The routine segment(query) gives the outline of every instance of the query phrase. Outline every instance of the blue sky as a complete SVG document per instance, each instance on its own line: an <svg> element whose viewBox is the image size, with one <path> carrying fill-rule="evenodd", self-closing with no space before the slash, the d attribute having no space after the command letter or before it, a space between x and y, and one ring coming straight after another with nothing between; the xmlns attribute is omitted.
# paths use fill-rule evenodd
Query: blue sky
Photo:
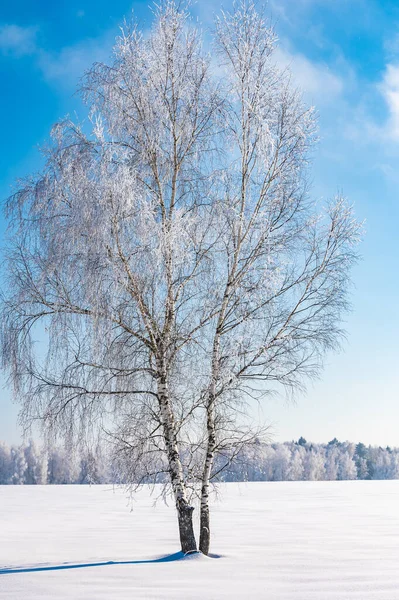
<svg viewBox="0 0 399 600"><path fill-rule="evenodd" d="M399 4L396 0L274 0L265 7L275 23L280 42L277 58L282 64L290 64L296 81L304 90L306 99L317 106L320 119L320 141L316 151L313 173L313 193L316 198L327 198L341 190L354 204L358 218L365 219L365 238L361 248L363 259L355 269L352 296L353 311L346 318L348 340L341 355L328 355L323 376L293 403L283 397L267 400L262 406L263 418L272 422L275 440L293 439L303 435L312 441L327 441L334 437L381 445L399 445L399 348L399 278L398 273L399 243ZM147 2L95 0L60 2L14 0L3 4L0 10L0 198L7 196L15 179L41 167L38 145L45 142L52 123L67 113L84 117L84 109L74 92L79 78L91 62L108 59L119 24L133 9L144 26L150 22L151 14ZM20 439L16 423L17 408L11 404L9 391L0 389L0 440L16 442ZM223 3L206 1L193 4L193 10L205 27L211 24L214 13ZM0 236L4 235L4 221L0 219Z"/></svg>

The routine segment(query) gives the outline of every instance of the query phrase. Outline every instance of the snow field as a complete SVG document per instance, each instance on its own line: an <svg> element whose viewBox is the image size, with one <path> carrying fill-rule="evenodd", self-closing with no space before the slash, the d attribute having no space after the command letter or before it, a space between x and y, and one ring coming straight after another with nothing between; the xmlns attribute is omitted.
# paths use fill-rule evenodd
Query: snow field
<svg viewBox="0 0 399 600"><path fill-rule="evenodd" d="M144 488L135 498L132 512L126 494L121 490L106 486L0 486L0 600L46 600L165 599L206 600L234 598L280 600L399 600L399 481L343 481L339 482L300 482L223 484L212 511L212 551L221 558L209 558L199 555L177 560L153 562L178 550L177 526L173 503L166 507L160 499L154 507L155 496ZM74 568L34 571L28 569L70 566ZM8 573L6 569L27 569L27 572ZM89 566L111 561L129 563Z"/></svg>

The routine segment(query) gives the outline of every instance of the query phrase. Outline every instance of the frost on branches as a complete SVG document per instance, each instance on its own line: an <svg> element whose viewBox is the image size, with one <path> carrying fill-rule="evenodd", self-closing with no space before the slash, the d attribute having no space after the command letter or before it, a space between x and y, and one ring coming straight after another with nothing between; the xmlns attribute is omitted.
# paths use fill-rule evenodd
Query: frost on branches
<svg viewBox="0 0 399 600"><path fill-rule="evenodd" d="M8 285L2 304L1 331L3 364L9 371L25 426L40 421L45 431L73 442L100 434L107 436L121 462L128 465L129 479L138 485L166 473L176 502L182 551L197 550L193 529L193 493L200 496L200 550L207 555L210 546L209 485L244 446L263 433L245 419L247 401L282 386L294 390L319 372L324 351L337 347L341 337L340 318L347 305L347 290L360 228L342 197L317 210L307 191L309 152L315 140L315 115L292 86L288 70L280 71L274 62L275 33L250 2L238 4L232 13L224 13L217 19L211 51L204 49L202 34L182 7L166 0L156 11L151 31L144 35L135 24L125 27L117 41L112 64L95 64L86 74L80 91L88 106L91 128L65 120L54 125L43 172L22 182L16 194L7 202L11 233L8 248ZM226 452L227 464L215 464L215 456ZM38 331L42 341L39 349L32 343Z"/></svg>

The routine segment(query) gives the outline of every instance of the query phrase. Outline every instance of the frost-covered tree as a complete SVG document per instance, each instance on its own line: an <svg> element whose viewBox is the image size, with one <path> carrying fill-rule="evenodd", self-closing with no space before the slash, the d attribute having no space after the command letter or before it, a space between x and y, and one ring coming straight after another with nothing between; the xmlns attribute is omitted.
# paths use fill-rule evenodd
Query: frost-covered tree
<svg viewBox="0 0 399 600"><path fill-rule="evenodd" d="M293 481L298 481L303 479L304 473L304 462L305 450L301 447L291 447L291 456L289 466L287 472L287 479Z"/></svg>
<svg viewBox="0 0 399 600"><path fill-rule="evenodd" d="M368 459L368 450L366 446L362 443L358 443L355 448L354 459L356 464L357 470L357 479L369 479L370 477Z"/></svg>
<svg viewBox="0 0 399 600"><path fill-rule="evenodd" d="M326 451L326 459L325 463L326 479L328 480L337 480L338 471L339 448L334 444L328 443Z"/></svg>
<svg viewBox="0 0 399 600"><path fill-rule="evenodd" d="M89 449L86 449L80 459L78 483L82 484L95 484L112 482L111 465L107 463L102 453L97 448L97 452L94 452Z"/></svg>
<svg viewBox="0 0 399 600"><path fill-rule="evenodd" d="M49 484L67 484L78 483L79 479L79 470L76 458L72 452L68 451L64 448L54 447L48 451L47 472L47 480Z"/></svg>
<svg viewBox="0 0 399 600"><path fill-rule="evenodd" d="M47 165L41 177L27 180L8 205L16 233L9 254L9 286L12 291L3 306L3 354L5 365L13 371L15 391L23 399L23 420L41 419L45 427L71 438L82 437L97 424L106 427L118 420L117 433L113 438L128 455L132 481L149 480L163 470L169 474L178 513L182 551L196 550L184 467L182 463L182 430L194 407L186 375L180 380L187 345L194 337L194 330L212 317L203 309L211 275L207 253L214 243L216 231L212 224L216 217L209 194L213 182L212 159L219 138L221 101L209 72L210 58L203 53L199 31L190 25L188 15L168 1L157 12L152 32L144 37L135 26L124 30L116 45L113 65L97 64L86 75L82 92L89 105L94 129L88 134L68 120L54 126L51 145L46 151ZM48 331L47 362L42 362L32 354L31 331L41 321Z"/></svg>
<svg viewBox="0 0 399 600"><path fill-rule="evenodd" d="M315 142L315 112L304 104L300 93L292 85L289 72L277 69L274 57L276 38L274 31L250 2L243 2L217 20L215 45L221 66L222 82L228 102L223 114L228 147L220 178L221 245L215 266L217 277L210 296L216 316L211 325L206 352L210 365L206 397L207 427L206 457L202 477L200 551L208 553L210 540L209 505L209 484L212 477L212 464L219 445L228 432L242 431L236 421L245 399L260 397L279 386L291 390L303 387L305 379L317 375L321 366L321 357L326 350L336 347L341 334L339 325L341 312L345 309L349 270L355 258L353 247L358 237L359 227L342 198L337 198L326 207L324 215L318 214L308 197L307 174L309 152Z"/></svg>
<svg viewBox="0 0 399 600"><path fill-rule="evenodd" d="M0 441L0 485L7 484L11 482L12 471L11 452L9 447L4 443Z"/></svg>
<svg viewBox="0 0 399 600"><path fill-rule="evenodd" d="M325 456L323 450L319 449L310 449L306 454L304 462L304 479L311 481L325 480Z"/></svg>
<svg viewBox="0 0 399 600"><path fill-rule="evenodd" d="M399 454L397 453L393 453L391 457L391 477L389 478L395 479L399 479Z"/></svg>
<svg viewBox="0 0 399 600"><path fill-rule="evenodd" d="M356 465L350 453L346 449L339 457L337 478L341 480L356 479L357 475L357 470Z"/></svg>
<svg viewBox="0 0 399 600"><path fill-rule="evenodd" d="M24 450L22 446L16 447L12 446L11 449L11 476L10 480L12 484L17 485L23 485L26 480L26 474L28 466L25 457Z"/></svg>
<svg viewBox="0 0 399 600"><path fill-rule="evenodd" d="M28 445L24 449L24 453L27 466L24 484L45 484L47 481L47 456L43 451L39 450L35 442L31 440Z"/></svg>
<svg viewBox="0 0 399 600"><path fill-rule="evenodd" d="M135 484L168 480L175 498L182 551L189 552L197 549L193 528L191 491L199 488L201 498L200 550L207 554L210 546L209 485L259 433L243 419L248 397L259 397L280 385L293 390L320 371L322 354L339 343L341 313L346 307L346 294L359 228L342 197L318 211L309 199L307 183L309 153L315 138L315 112L305 106L287 71L277 69L273 56L277 37L251 3L243 3L217 20L212 59L203 47L201 33L181 6L167 0L156 11L152 30L143 35L135 25L124 28L116 44L112 64L95 64L83 79L82 94L89 107L91 128L63 120L53 128L51 144L45 149L46 165L41 175L26 179L7 204L12 229L8 252L7 291L2 303L1 332L3 365L9 371L17 398L22 402L21 419L26 424L39 421L48 433L59 434L71 442L106 431L129 481ZM50 481L63 464L53 453L49 460ZM33 343L35 333L42 340L40 352Z"/></svg>
<svg viewBox="0 0 399 600"><path fill-rule="evenodd" d="M284 445L279 445L275 448L274 463L274 477L273 477L275 481L284 481L288 479L289 466L290 466L291 453L288 447Z"/></svg>
<svg viewBox="0 0 399 600"><path fill-rule="evenodd" d="M391 479L394 471L392 461L392 456L387 450L380 447L381 448L374 448L370 449L370 455L372 462L372 479Z"/></svg>
<svg viewBox="0 0 399 600"><path fill-rule="evenodd" d="M230 482L263 481L278 481L370 479L371 472L374 479L399 479L399 448L366 447L362 444L354 445L348 442L299 445L293 442L266 444L259 441L255 443L251 442L246 445L238 444L237 448L216 456L214 465L217 481ZM111 454L107 455L108 447L96 449L94 454L90 448L82 448L72 454L61 447L47 448L47 452L33 445L34 450L32 454L32 443L20 446L19 450L0 442L0 485L9 484L74 484L119 483L131 480L121 477L121 472L114 463L115 457ZM366 471L359 470L357 460L358 446L362 455L359 460L365 461L367 467ZM20 466L16 470L15 465L22 455L26 458L20 462ZM48 464L48 473L43 471Z"/></svg>

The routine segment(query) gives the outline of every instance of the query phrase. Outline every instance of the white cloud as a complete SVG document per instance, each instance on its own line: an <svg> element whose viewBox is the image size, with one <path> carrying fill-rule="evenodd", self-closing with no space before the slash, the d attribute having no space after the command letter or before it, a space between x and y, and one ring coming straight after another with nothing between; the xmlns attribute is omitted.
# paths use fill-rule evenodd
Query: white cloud
<svg viewBox="0 0 399 600"><path fill-rule="evenodd" d="M106 61L109 57L115 40L116 30L110 30L98 38L84 40L74 45L64 47L57 52L45 50L38 45L36 39L38 28L33 26L23 27L13 24L0 25L0 54L16 58L30 55L42 73L45 80L62 88L75 88L79 79L92 64L97 61Z"/></svg>
<svg viewBox="0 0 399 600"><path fill-rule="evenodd" d="M58 53L51 53L44 51L40 51L38 55L38 65L42 72L44 77L48 82L55 83L64 87L75 87L79 79L90 66L95 62L108 61L115 38L115 32L110 32L100 38L96 39L89 39L74 45L62 48Z"/></svg>
<svg viewBox="0 0 399 600"><path fill-rule="evenodd" d="M318 105L327 104L336 101L337 97L340 96L343 90L343 82L338 76L331 72L327 65L311 61L303 55L298 53L293 53L278 46L275 55L278 64L283 67L289 67L292 73L292 77L294 82L306 95L308 99Z"/></svg>
<svg viewBox="0 0 399 600"><path fill-rule="evenodd" d="M63 88L75 87L78 80L89 67L96 61L108 61L118 30L109 30L98 38L84 40L74 45L65 47L57 52L49 52L37 46L36 41L37 27L21 27L17 25L2 25L0 29L0 52L14 56L32 55L46 80ZM311 61L302 54L291 51L287 43L283 47L279 46L276 51L275 58L279 65L283 67L290 67L294 81L305 93L309 101L320 106L334 102L342 92L343 82L339 77L330 71L327 65ZM82 11L78 11L78 16L83 16Z"/></svg>
<svg viewBox="0 0 399 600"><path fill-rule="evenodd" d="M99 62L109 63L112 56L116 36L121 33L117 27L106 30L99 37L93 38L86 38L72 45L63 47L57 52L54 51L50 52L43 49L39 50L36 58L37 64L47 82L61 89L75 89L80 79L84 74L94 63Z"/></svg>
<svg viewBox="0 0 399 600"><path fill-rule="evenodd" d="M0 53L7 55L11 55L17 57L33 54L36 52L36 41L37 27L23 27L13 24L0 25Z"/></svg>

